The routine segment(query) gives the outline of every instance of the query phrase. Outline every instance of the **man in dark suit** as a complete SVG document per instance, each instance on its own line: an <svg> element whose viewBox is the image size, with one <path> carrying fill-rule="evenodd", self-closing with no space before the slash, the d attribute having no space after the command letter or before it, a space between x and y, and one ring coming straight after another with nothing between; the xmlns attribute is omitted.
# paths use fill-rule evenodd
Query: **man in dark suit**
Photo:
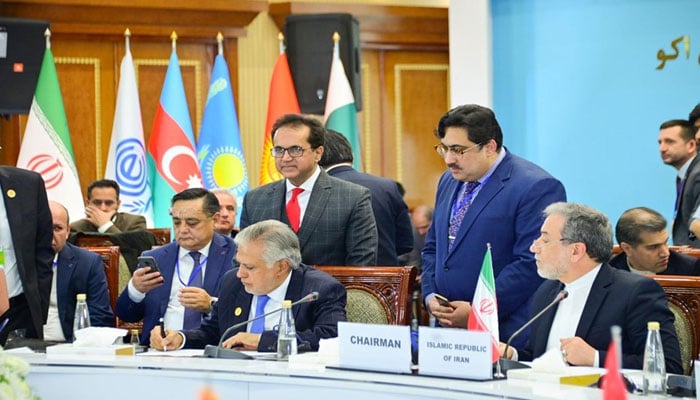
<svg viewBox="0 0 700 400"><path fill-rule="evenodd" d="M109 302L109 294L103 261L99 255L78 247L66 242L70 233L69 219L68 212L64 206L51 200L49 206L51 211L53 224L53 238L52 247L56 253L54 281L52 285L52 292L47 322L44 328L44 339L52 341L71 341L73 337L73 325L77 294L86 294L91 326L104 327L114 327L114 315Z"/></svg>
<svg viewBox="0 0 700 400"><path fill-rule="evenodd" d="M611 338L610 328L615 325L621 327L622 361L621 368L642 369L648 321L659 321L667 373L683 374L679 345L674 326L674 317L668 306L667 299L661 286L652 279L612 268L606 263L612 252L612 228L605 215L587 206L570 203L556 203L547 207L544 213L546 218L542 226L540 236L531 244L531 251L535 254L539 274L546 279L534 295L532 313L537 313L554 300L563 288L568 292L568 296L533 323L529 341L524 349L518 348L518 359L527 361L540 356L548 350L560 351L564 361L572 365L602 367Z"/></svg>
<svg viewBox="0 0 700 400"><path fill-rule="evenodd" d="M312 302L296 305L292 310L294 316L298 345L307 347L312 350L318 350L319 339L337 337L337 322L346 320L346 292L344 286L328 274L302 264L298 238L286 224L275 220L266 220L245 228L236 236L235 241L238 247L236 259L240 266L226 274L222 280L221 298L214 308L210 319L205 320L199 329L179 332L169 331L164 340L155 332L151 332L151 347L158 349L203 348L208 344L217 344L224 333L229 327L280 308L284 300L296 301L314 291L319 293L318 299ZM222 344L225 348L240 347L246 350L276 351L277 335L275 328L279 321L279 314L274 313L254 323L243 324L240 328L229 333Z"/></svg>
<svg viewBox="0 0 700 400"><path fill-rule="evenodd" d="M428 309L439 321L441 325L466 328L467 318L488 243L491 244L498 309L500 337L507 338L528 320L531 297L542 281L537 272L533 256L529 251L530 244L537 236L542 220L541 212L549 204L567 199L563 185L540 167L509 152L502 146L503 136L498 122L490 109L476 105L465 105L454 108L441 117L435 132L441 142L435 147L449 169L439 180L432 224L427 235L423 252L422 292ZM440 306L434 296L437 292L452 301L452 307ZM527 334L515 338L516 345L524 344Z"/></svg>
<svg viewBox="0 0 700 400"><path fill-rule="evenodd" d="M328 176L318 165L324 149L325 128L315 119L301 115L289 114L278 119L273 127L273 144L272 153L278 170L285 178L250 191L245 195L240 224L241 228L266 219L275 219L288 224L297 233L300 243L303 262L309 265L376 265L378 239L369 190L361 186Z"/></svg>
<svg viewBox="0 0 700 400"><path fill-rule="evenodd" d="M670 120L661 124L658 140L660 154L664 163L672 166L677 170L676 185L676 200L674 210L673 232L672 236L674 245L689 245L695 247L700 247L700 242L694 235L691 239L690 226L694 214L700 204L700 163L696 155L697 145L695 139L695 128L687 120Z"/></svg>
<svg viewBox="0 0 700 400"><path fill-rule="evenodd" d="M399 192L397 183L391 180L356 171L353 167L353 158L352 149L347 139L336 131L327 130L325 138L324 151L319 164L331 176L363 186L369 189L371 193L372 208L378 231L378 242L377 265L384 266L399 266L398 255L411 251L413 244L412 228L407 206Z"/></svg>
<svg viewBox="0 0 700 400"><path fill-rule="evenodd" d="M219 204L214 194L205 189L185 189L173 197L170 213L172 217L175 235L175 241L167 245L143 253L144 256L152 256L156 261L160 271L152 271L148 268L140 268L135 271L125 290L119 296L115 312L119 318L128 322L136 322L143 319L143 333L141 337L141 344L148 344L151 331L158 323L161 317L167 329L179 329L199 326L203 317L208 316L218 299L220 281L225 272L231 270L236 247L232 239L214 232L214 222L219 211Z"/></svg>
<svg viewBox="0 0 700 400"><path fill-rule="evenodd" d="M220 188L212 190L219 202L220 206L219 216L215 222L214 228L217 233L234 238L238 231L238 230L235 226L236 222L237 208L237 202L233 194L227 189Z"/></svg>
<svg viewBox="0 0 700 400"><path fill-rule="evenodd" d="M51 287L53 251L51 246L52 236L52 222L44 182L40 175L34 172L7 166L0 166L0 188L2 192L2 204L0 204L0 245L4 250L4 269L6 277L10 309L0 316L0 322L8 317L9 323L0 333L0 344L4 345L8 333L16 329L26 329L26 337L43 339L43 326L47 317Z"/></svg>
<svg viewBox="0 0 700 400"><path fill-rule="evenodd" d="M612 267L647 275L659 274L668 275L700 275L700 259L676 252L669 249L668 242L667 221L661 214L654 210L644 207L637 207L625 211L618 220L615 230L616 238L623 252L616 255L609 262Z"/></svg>
<svg viewBox="0 0 700 400"><path fill-rule="evenodd" d="M120 212L118 210L121 204L119 197L120 188L116 181L108 179L103 179L92 182L87 188L86 218L76 221L71 225L71 229L76 232L94 232L107 233L111 234L132 231L143 230L147 228L145 217L138 215Z"/></svg>

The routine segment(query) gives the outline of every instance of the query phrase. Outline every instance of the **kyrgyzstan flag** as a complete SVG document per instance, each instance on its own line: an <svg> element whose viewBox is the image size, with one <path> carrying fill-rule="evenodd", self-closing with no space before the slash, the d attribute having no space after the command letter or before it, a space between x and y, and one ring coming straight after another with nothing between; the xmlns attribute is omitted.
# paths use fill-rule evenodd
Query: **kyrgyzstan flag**
<svg viewBox="0 0 700 400"><path fill-rule="evenodd" d="M154 201L154 223L156 227L169 227L171 223L169 211L172 196L184 189L202 187L202 179L194 145L194 137L178 59L174 42L177 36L173 34L173 47L151 134L148 143L148 153L149 171L151 175L152 193Z"/></svg>
<svg viewBox="0 0 700 400"><path fill-rule="evenodd" d="M499 357L499 328L495 287L490 243L487 248L473 299L468 321L468 330L491 332L493 350L492 353L492 362L496 362Z"/></svg>
<svg viewBox="0 0 700 400"><path fill-rule="evenodd" d="M286 54L282 48L280 48L280 53L274 67L270 84L268 105L262 156L260 177L259 182L261 185L282 179L282 175L277 171L274 158L271 156L272 142L272 128L276 120L282 116L291 113L296 114L301 113Z"/></svg>

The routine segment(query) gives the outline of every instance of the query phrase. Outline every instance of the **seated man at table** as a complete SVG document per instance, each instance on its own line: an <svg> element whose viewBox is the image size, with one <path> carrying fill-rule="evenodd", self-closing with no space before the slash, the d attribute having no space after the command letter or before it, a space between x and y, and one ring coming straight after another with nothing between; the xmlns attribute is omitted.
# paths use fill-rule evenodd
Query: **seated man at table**
<svg viewBox="0 0 700 400"><path fill-rule="evenodd" d="M623 253L614 256L610 261L610 265L617 268L645 275L659 274L664 275L700 275L700 259L683 254L669 249L668 242L667 221L661 214L654 210L644 207L637 207L625 211L618 220L615 230L616 238Z"/></svg>
<svg viewBox="0 0 700 400"><path fill-rule="evenodd" d="M275 220L265 220L244 228L237 234L235 241L238 247L236 258L240 266L224 276L221 283L220 297L213 310L210 318L205 320L198 330L168 331L165 338L161 338L159 330L154 329L150 335L150 346L159 350L173 350L181 348L203 348L208 344L216 345L229 327L280 308L284 299L296 301L313 292L320 293L316 301L293 306L298 344L317 351L319 339L337 337L337 321L346 321L346 291L343 285L330 275L301 263L301 253L297 235L285 224ZM277 312L264 318L244 325L224 338L223 347L270 352L276 351L277 339L276 326L280 318Z"/></svg>
<svg viewBox="0 0 700 400"><path fill-rule="evenodd" d="M158 326L159 320L163 318L165 326L171 329L193 329L199 327L203 318L208 315L216 302L219 294L220 281L226 272L231 270L236 249L232 239L214 232L214 224L219 212L219 203L214 194L203 188L185 189L172 197L170 213L172 219L176 240L167 245L145 252L143 256L152 256L158 264L158 271L153 271L148 267L136 269L127 286L119 296L115 310L118 317L127 322L137 322L143 319L143 332L140 342L145 345L149 343L149 336L152 329Z"/></svg>
<svg viewBox="0 0 700 400"><path fill-rule="evenodd" d="M532 308L533 315L541 311L556 298L564 288L569 296L545 313L533 323L529 340L524 348L514 355L509 349L508 357L528 361L552 349L560 351L564 361L572 365L601 367L611 341L610 328L615 325L621 326L622 368L642 369L648 321L659 321L667 373L683 374L679 345L674 326L674 319L663 290L657 282L649 278L612 268L607 262L612 252L612 229L607 217L598 211L580 204L558 202L550 205L544 211L545 220L540 230L540 235L532 244L530 250L534 253L539 275L546 279L534 294Z"/></svg>
<svg viewBox="0 0 700 400"><path fill-rule="evenodd" d="M119 198L120 187L116 181L108 179L103 179L92 182L88 187L86 206L85 210L86 218L76 221L71 225L71 229L76 232L92 232L107 233L111 234L130 231L143 230L147 227L145 218L140 215L118 212L121 202Z"/></svg>

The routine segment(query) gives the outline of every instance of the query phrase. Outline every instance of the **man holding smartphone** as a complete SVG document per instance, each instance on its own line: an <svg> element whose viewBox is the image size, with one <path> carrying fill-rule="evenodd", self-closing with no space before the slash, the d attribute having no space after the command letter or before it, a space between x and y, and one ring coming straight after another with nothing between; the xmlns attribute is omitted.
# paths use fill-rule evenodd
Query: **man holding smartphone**
<svg viewBox="0 0 700 400"><path fill-rule="evenodd" d="M170 244L145 252L143 256L151 256L157 269L153 270L151 265L138 268L117 301L116 313L119 318L127 322L136 322L143 319L143 333L141 337L141 344L148 345L150 341L150 333L162 317L167 330L194 329L199 327L203 317L207 316L218 299L220 278L232 268L236 247L232 239L214 232L214 224L220 209L216 195L205 189L196 188L185 190L175 195L172 200L171 214L176 239Z"/></svg>

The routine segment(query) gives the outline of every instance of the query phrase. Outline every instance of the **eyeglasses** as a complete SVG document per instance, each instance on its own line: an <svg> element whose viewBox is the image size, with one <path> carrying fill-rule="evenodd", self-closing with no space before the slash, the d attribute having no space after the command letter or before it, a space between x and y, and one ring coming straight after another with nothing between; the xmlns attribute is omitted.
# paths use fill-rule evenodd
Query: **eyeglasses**
<svg viewBox="0 0 700 400"><path fill-rule="evenodd" d="M109 200L92 199L89 204L99 207L104 204L107 207L111 207L115 205L117 201L113 200Z"/></svg>
<svg viewBox="0 0 700 400"><path fill-rule="evenodd" d="M470 151L475 148L480 147L484 144L479 143L469 147L465 146L458 145L454 145L448 146L442 143L437 144L433 147L439 155L444 158L446 154L450 154L454 156L460 156Z"/></svg>
<svg viewBox="0 0 700 400"><path fill-rule="evenodd" d="M556 241L543 242L540 244L536 243L542 239L541 237L538 238L533 240L531 247L537 250L538 250L549 245L553 243L554 243L558 242ZM566 244L570 244L575 242L574 240L567 238L562 238L557 241L559 242L566 242Z"/></svg>
<svg viewBox="0 0 700 400"><path fill-rule="evenodd" d="M275 158L283 158L285 151L286 151L290 157L295 158L302 156L304 151L313 148L304 148L297 145L286 148L280 146L276 146L271 149L271 155Z"/></svg>

